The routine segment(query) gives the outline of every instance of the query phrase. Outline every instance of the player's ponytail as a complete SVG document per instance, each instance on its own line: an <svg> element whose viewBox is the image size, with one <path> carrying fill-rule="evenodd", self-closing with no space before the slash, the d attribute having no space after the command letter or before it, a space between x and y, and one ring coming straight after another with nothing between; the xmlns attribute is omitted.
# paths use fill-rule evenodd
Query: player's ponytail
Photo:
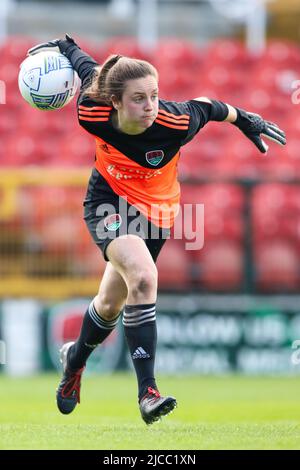
<svg viewBox="0 0 300 470"><path fill-rule="evenodd" d="M85 95L88 95L90 99L98 103L102 103L108 105L112 105L111 97L114 95L117 100L121 101L125 86L126 80L142 78L150 75L154 76L158 81L158 73L154 66L148 62L141 60L120 55L110 55L101 67L97 67L91 84L85 91Z"/></svg>
<svg viewBox="0 0 300 470"><path fill-rule="evenodd" d="M84 94L89 96L93 101L109 104L111 104L106 92L106 81L107 75L109 71L118 61L122 56L120 55L111 55L102 65L95 68L95 72L92 81L85 91Z"/></svg>
<svg viewBox="0 0 300 470"><path fill-rule="evenodd" d="M119 60L122 56L120 55L111 55L105 62L102 66L100 70L97 82L97 87L104 101L110 100L108 99L110 98L106 95L107 91L106 82L107 76L110 70Z"/></svg>

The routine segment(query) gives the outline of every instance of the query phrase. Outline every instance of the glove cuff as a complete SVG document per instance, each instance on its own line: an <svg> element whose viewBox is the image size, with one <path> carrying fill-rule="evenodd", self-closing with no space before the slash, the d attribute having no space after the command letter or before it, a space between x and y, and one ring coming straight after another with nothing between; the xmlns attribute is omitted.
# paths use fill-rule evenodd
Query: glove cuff
<svg viewBox="0 0 300 470"><path fill-rule="evenodd" d="M229 111L227 106L224 102L215 100L211 100L211 111L210 120L215 121L223 121L227 118L228 114Z"/></svg>
<svg viewBox="0 0 300 470"><path fill-rule="evenodd" d="M242 109L235 107L235 108L237 112L237 120L231 123L239 128L243 128L247 122L249 125L249 117L247 112Z"/></svg>

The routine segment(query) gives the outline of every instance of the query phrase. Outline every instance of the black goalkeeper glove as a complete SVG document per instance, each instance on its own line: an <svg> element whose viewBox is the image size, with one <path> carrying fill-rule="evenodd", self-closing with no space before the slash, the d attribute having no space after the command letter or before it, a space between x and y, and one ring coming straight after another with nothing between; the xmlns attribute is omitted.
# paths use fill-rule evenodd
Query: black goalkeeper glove
<svg viewBox="0 0 300 470"><path fill-rule="evenodd" d="M237 120L232 123L240 129L248 139L252 141L255 145L262 153L266 153L269 147L266 143L262 140L261 135L273 141L278 144L282 145L286 145L286 136L284 132L275 124L271 122L263 120L262 117L257 114L247 112L239 108L235 108L237 112Z"/></svg>
<svg viewBox="0 0 300 470"><path fill-rule="evenodd" d="M79 47L75 42L73 38L66 34L66 39L56 39L43 43L40 44L33 47L27 51L27 55L33 55L45 49L49 49L51 48L58 47L61 53L64 54L67 49L72 45L77 45L75 46Z"/></svg>

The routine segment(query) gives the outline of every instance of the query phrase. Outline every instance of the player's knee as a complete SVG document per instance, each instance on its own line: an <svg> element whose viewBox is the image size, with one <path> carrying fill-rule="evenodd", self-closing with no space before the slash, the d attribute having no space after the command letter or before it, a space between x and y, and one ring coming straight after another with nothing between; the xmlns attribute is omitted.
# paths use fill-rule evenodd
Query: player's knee
<svg viewBox="0 0 300 470"><path fill-rule="evenodd" d="M118 304L111 299L107 298L104 297L106 296L101 296L97 295L94 300L94 304L95 308L98 313L104 320L109 321L110 321L116 318L120 312L124 304L126 299L124 299L124 302L119 302Z"/></svg>
<svg viewBox="0 0 300 470"><path fill-rule="evenodd" d="M157 290L157 271L154 265L154 269L144 270L145 271L138 270L134 276L130 280L129 284L129 288L133 297L140 297L147 296L153 292Z"/></svg>

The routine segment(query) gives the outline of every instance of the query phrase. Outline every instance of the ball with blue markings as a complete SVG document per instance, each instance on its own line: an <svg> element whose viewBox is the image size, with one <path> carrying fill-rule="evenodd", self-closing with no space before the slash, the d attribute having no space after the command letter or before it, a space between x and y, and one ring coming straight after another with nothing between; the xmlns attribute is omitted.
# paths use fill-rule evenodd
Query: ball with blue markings
<svg viewBox="0 0 300 470"><path fill-rule="evenodd" d="M75 96L79 83L79 79L77 74L74 70L70 61L62 54L55 51L47 50L28 57L24 60L20 66L18 81L19 89L22 96L32 107L42 110L57 110L67 105Z"/></svg>

